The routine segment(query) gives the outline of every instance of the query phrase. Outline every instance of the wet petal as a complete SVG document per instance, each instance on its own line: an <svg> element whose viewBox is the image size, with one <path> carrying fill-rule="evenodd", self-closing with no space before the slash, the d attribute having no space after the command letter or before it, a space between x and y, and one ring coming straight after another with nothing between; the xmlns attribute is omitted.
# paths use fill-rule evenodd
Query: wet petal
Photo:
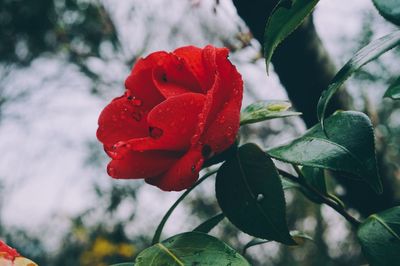
<svg viewBox="0 0 400 266"><path fill-rule="evenodd" d="M181 47L177 49L172 53L182 59L187 69L191 70L190 71L196 79L201 88L202 92L205 93L209 89L213 82L212 83L213 78L207 70L204 65L203 58L203 49L197 47L191 46Z"/></svg>
<svg viewBox="0 0 400 266"><path fill-rule="evenodd" d="M132 179L147 178L151 177L158 176L163 173L169 168L178 160L181 155L175 152L157 151L150 151L142 152L128 151L121 159L117 160L112 160L107 167L107 171L110 176L114 178L121 179Z"/></svg>
<svg viewBox="0 0 400 266"><path fill-rule="evenodd" d="M128 142L131 145L131 149L140 151L145 150L155 150L153 149L163 150L184 151L188 149L191 143L190 141L198 125L198 117L203 107L205 96L197 93L187 93L178 96L172 97L163 102L154 108L148 115L148 121L150 132L150 136L146 138L133 139Z"/></svg>
<svg viewBox="0 0 400 266"><path fill-rule="evenodd" d="M135 64L130 74L125 82L125 86L127 90L128 96L131 96L141 100L143 104L143 108L149 110L151 109L165 99L161 93L157 89L153 81L153 69L157 67L160 61L162 61L166 57L170 55L165 52L156 52L151 54L145 58L139 59Z"/></svg>
<svg viewBox="0 0 400 266"><path fill-rule="evenodd" d="M97 137L105 146L112 146L117 142L127 140L133 138L143 137L148 135L148 125L146 119L147 113L150 111L141 104L138 104L135 99L124 96L116 98L108 105L105 108L100 115L98 122L99 127L97 131Z"/></svg>
<svg viewBox="0 0 400 266"><path fill-rule="evenodd" d="M198 82L191 72L188 68L184 61L173 54L169 54L169 55L159 62L158 67L153 68L153 81L156 86L162 95L166 98L176 96L183 93L192 92L202 92L201 88Z"/></svg>
<svg viewBox="0 0 400 266"><path fill-rule="evenodd" d="M192 186L199 176L199 172L203 164L204 160L202 156L201 151L197 150L190 150L165 173L155 178L150 178L146 179L147 183L154 185L165 191L178 191L189 188L191 186Z"/></svg>

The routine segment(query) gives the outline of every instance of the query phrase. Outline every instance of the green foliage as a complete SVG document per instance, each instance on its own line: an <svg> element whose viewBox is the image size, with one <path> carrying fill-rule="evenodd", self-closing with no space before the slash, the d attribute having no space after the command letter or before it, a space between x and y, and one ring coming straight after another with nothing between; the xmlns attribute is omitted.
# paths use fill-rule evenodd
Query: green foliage
<svg viewBox="0 0 400 266"><path fill-rule="evenodd" d="M241 125L250 124L272 119L286 117L291 116L302 115L298 112L289 111L288 109L292 106L289 102L285 101L275 101L261 101L253 103L245 108L241 113L240 122Z"/></svg>
<svg viewBox="0 0 400 266"><path fill-rule="evenodd" d="M387 90L384 95L384 97L388 97L393 99L396 100L400 100L400 76L395 82L391 84Z"/></svg>
<svg viewBox="0 0 400 266"><path fill-rule="evenodd" d="M100 56L100 45L107 40L115 46L119 43L114 26L102 5L93 1L71 0L58 1L54 0L43 0L41 1L29 0L24 1L22 5L20 0L0 1L1 18L0 23L0 61L26 64L44 52L53 52L62 51L70 56L71 61L75 62L81 60L81 57L94 56Z"/></svg>
<svg viewBox="0 0 400 266"><path fill-rule="evenodd" d="M236 155L223 164L217 174L216 183L216 194L218 202L225 215L234 225L247 234L260 238L277 241L289 245L295 244L289 233L287 226L286 219L285 201L281 181L278 173L272 161L259 147L254 144L245 144L239 148Z"/></svg>
<svg viewBox="0 0 400 266"><path fill-rule="evenodd" d="M266 62L267 70L272 57L274 51L278 45L300 25L304 20L312 11L319 0L281 0L272 12L269 18L265 28L264 37L264 55Z"/></svg>
<svg viewBox="0 0 400 266"><path fill-rule="evenodd" d="M347 79L356 71L366 64L377 58L384 53L400 44L400 31L396 31L372 42L367 45L357 52L340 70L335 76L332 81L328 88L323 92L319 100L317 107L317 112L318 118L321 122L322 127L324 127L325 114L328 104L332 97L340 88Z"/></svg>
<svg viewBox="0 0 400 266"><path fill-rule="evenodd" d="M321 168L316 168L305 166L301 169L302 175L302 176L305 180L305 182L318 191L323 194L327 194L326 182L325 181L324 170ZM309 193L309 191L305 189L301 189L304 194L311 200L315 202L320 204L323 203L318 197L313 196L313 194Z"/></svg>
<svg viewBox="0 0 400 266"><path fill-rule="evenodd" d="M192 231L196 231L199 232L207 233L210 231L222 221L225 217L226 216L222 213L220 213L213 217L212 217L198 226Z"/></svg>
<svg viewBox="0 0 400 266"><path fill-rule="evenodd" d="M233 249L221 241L216 238L206 234L198 232L188 232L174 236L160 243L158 243L142 251L137 257L135 261L135 266L141 266L176 265L180 266L187 265L221 265L244 266L248 266L249 264L242 256Z"/></svg>
<svg viewBox="0 0 400 266"><path fill-rule="evenodd" d="M362 246L362 250L371 266L379 266L394 265L400 261L400 206L395 207L377 214L372 215L358 228L357 235Z"/></svg>
<svg viewBox="0 0 400 266"><path fill-rule="evenodd" d="M365 114L359 112L349 111L344 112L338 112L326 120L326 135L320 124L316 125L309 130L302 136L284 145L269 150L268 153L273 158L290 163L348 173L360 178L371 186L376 193L382 193L382 185L377 170L377 166L374 147L374 135L371 122Z"/></svg>
<svg viewBox="0 0 400 266"><path fill-rule="evenodd" d="M400 5L398 0L372 0L372 1L377 9L378 9L379 13L389 21L390 21L395 24L400 25Z"/></svg>

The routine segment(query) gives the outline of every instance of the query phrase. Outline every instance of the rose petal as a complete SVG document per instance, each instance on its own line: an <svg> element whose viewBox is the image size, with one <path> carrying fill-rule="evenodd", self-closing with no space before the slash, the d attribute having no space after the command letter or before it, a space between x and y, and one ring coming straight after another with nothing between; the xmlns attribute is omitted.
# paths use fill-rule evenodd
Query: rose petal
<svg viewBox="0 0 400 266"><path fill-rule="evenodd" d="M141 152L129 151L119 160L113 160L108 164L107 171L110 176L114 178L123 179L132 179L147 178L157 176L163 173L177 161L181 155L175 152L159 151L149 151Z"/></svg>
<svg viewBox="0 0 400 266"><path fill-rule="evenodd" d="M235 141L237 133L239 129L239 124L240 108L238 108L237 102L232 100L232 101L226 103L223 108L217 116L215 120L211 121L207 129L201 137L200 141L211 148L211 153L219 153L225 150L231 146Z"/></svg>
<svg viewBox="0 0 400 266"><path fill-rule="evenodd" d="M203 107L205 96L197 93L188 93L169 98L154 108L148 115L148 123L150 128L159 130L158 136L152 136L145 138L133 139L128 142L130 145L131 149L140 151L147 150L163 150L184 151L188 149L191 143L190 141L198 125L198 116Z"/></svg>
<svg viewBox="0 0 400 266"><path fill-rule="evenodd" d="M116 98L108 105L105 108L100 115L98 122L99 127L97 131L97 137L105 146L112 146L117 142L127 140L133 138L143 137L148 135L148 126L146 118L149 109L145 109L143 105L135 104L130 98L123 96Z"/></svg>
<svg viewBox="0 0 400 266"><path fill-rule="evenodd" d="M165 191L180 191L184 189L189 188L198 179L201 168L204 160L200 151L198 150L191 150L186 154L170 168L169 168L167 172L155 178L149 178L145 180L148 183L156 186Z"/></svg>
<svg viewBox="0 0 400 266"><path fill-rule="evenodd" d="M192 92L202 92L201 88L198 82L191 72L188 68L184 61L173 54L168 54L160 63L159 61L159 66L153 69L153 81L156 86L162 95L166 98L176 96L183 93Z"/></svg>
<svg viewBox="0 0 400 266"><path fill-rule="evenodd" d="M228 50L224 48L220 49L206 47L204 50L204 60L208 68L216 68L216 75L213 86L207 93L203 111L199 119L199 124L204 125L203 128L199 127L197 132L192 140L192 146L199 142L210 146L213 152L218 153L232 145L235 139L236 134L239 128L240 110L242 100L243 88L243 82L240 75L227 58Z"/></svg>
<svg viewBox="0 0 400 266"><path fill-rule="evenodd" d="M153 69L157 67L160 61L162 61L166 57L170 55L165 52L156 52L151 54L145 58L139 59L135 64L130 74L125 82L125 86L129 95L133 96L137 99L141 100L144 108L150 110L156 105L163 101L164 99L163 95L160 93L153 82Z"/></svg>

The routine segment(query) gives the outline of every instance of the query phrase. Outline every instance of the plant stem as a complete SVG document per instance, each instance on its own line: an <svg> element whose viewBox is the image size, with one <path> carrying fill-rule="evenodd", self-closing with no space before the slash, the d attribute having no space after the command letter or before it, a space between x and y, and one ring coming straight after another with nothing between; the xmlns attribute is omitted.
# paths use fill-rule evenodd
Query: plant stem
<svg viewBox="0 0 400 266"><path fill-rule="evenodd" d="M355 227L357 227L362 223L354 217L349 214L343 207L335 201L329 197L323 194L307 183L304 178L298 177L295 176L283 170L279 169L278 170L280 175L291 180L292 181L300 185L311 193L317 197L324 203L332 208L337 212L343 216L347 221ZM299 174L302 172L295 171Z"/></svg>
<svg viewBox="0 0 400 266"><path fill-rule="evenodd" d="M217 169L210 171L202 177L199 179L197 181L194 185L186 190L176 201L165 214L157 228L153 237L152 244L153 245L159 242L162 231L164 227L164 226L174 210L179 204L192 190L209 177L216 173L219 170Z"/></svg>

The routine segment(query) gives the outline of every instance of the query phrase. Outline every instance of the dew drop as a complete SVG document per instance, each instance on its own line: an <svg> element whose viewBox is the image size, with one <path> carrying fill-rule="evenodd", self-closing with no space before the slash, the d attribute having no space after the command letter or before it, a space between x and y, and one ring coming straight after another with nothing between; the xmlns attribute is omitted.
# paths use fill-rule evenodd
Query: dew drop
<svg viewBox="0 0 400 266"><path fill-rule="evenodd" d="M196 172L196 167L197 166L193 165L191 167L191 172L194 173Z"/></svg>
<svg viewBox="0 0 400 266"><path fill-rule="evenodd" d="M129 95L128 97L127 95L127 100L129 100L129 101L134 99L135 98L131 95Z"/></svg>
<svg viewBox="0 0 400 266"><path fill-rule="evenodd" d="M138 107L143 105L143 101L139 99L136 98L132 100L132 103L133 105Z"/></svg>
<svg viewBox="0 0 400 266"><path fill-rule="evenodd" d="M136 112L132 113L132 116L134 120L139 121L141 120L142 116L140 112Z"/></svg>
<svg viewBox="0 0 400 266"><path fill-rule="evenodd" d="M264 199L264 195L262 194L258 194L256 199L259 203L260 202Z"/></svg>
<svg viewBox="0 0 400 266"><path fill-rule="evenodd" d="M153 139L157 139L160 138L163 134L163 130L159 128L155 127L150 127L149 130L150 137L155 138Z"/></svg>
<svg viewBox="0 0 400 266"><path fill-rule="evenodd" d="M226 119L225 120L225 116L220 116L218 120L218 123L222 124L225 123Z"/></svg>

